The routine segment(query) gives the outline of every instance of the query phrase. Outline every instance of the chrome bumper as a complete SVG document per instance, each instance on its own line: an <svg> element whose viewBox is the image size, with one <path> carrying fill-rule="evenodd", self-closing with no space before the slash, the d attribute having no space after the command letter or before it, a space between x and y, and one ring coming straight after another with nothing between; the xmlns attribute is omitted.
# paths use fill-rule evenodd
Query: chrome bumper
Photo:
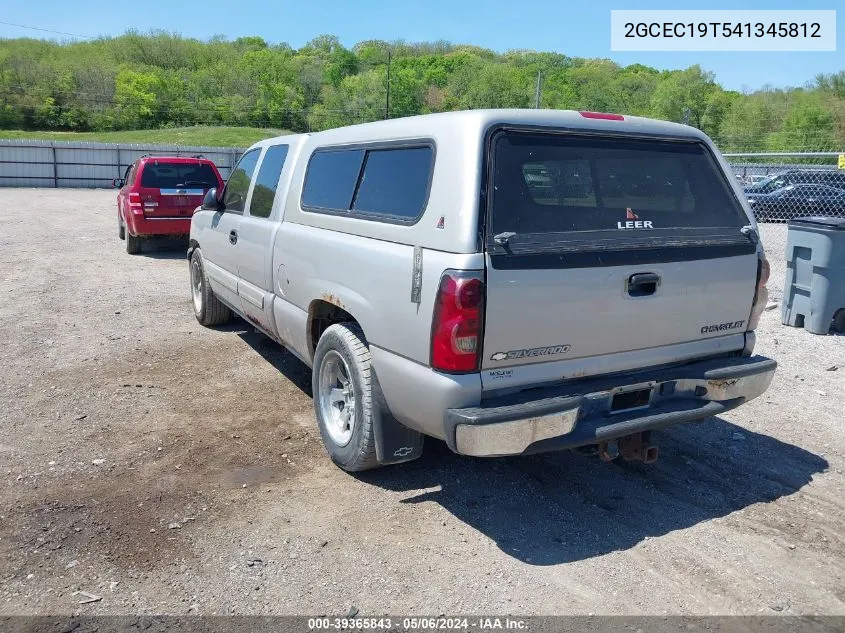
<svg viewBox="0 0 845 633"><path fill-rule="evenodd" d="M475 456L501 456L557 450L601 442L639 432L702 419L732 409L764 393L771 382L777 366L775 361L760 356L752 358L735 358L700 362L676 368L650 372L646 371L610 378L582 380L572 384L527 392L533 397L529 400L519 394L494 400L477 407L447 410L446 418L446 439L451 449L460 454ZM614 396L633 390L650 394L646 405L615 411L611 410Z"/></svg>
<svg viewBox="0 0 845 633"><path fill-rule="evenodd" d="M459 424L456 428L456 445L460 454L475 456L494 456L520 454L529 446L539 441L553 438L570 433L574 428L577 421L579 407L570 410L544 416L482 425Z"/></svg>

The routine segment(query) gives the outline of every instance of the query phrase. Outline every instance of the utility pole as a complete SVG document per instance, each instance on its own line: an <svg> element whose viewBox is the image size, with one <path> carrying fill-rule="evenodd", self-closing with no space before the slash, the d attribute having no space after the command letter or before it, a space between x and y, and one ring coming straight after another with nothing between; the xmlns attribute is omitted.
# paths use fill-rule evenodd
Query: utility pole
<svg viewBox="0 0 845 633"><path fill-rule="evenodd" d="M535 103L534 105L535 109L539 109L540 107L542 76L541 71L538 70L535 89L535 100L534 98Z"/></svg>
<svg viewBox="0 0 845 633"><path fill-rule="evenodd" d="M685 125L689 125L689 122L691 111L689 107L685 107L683 111L683 124Z"/></svg>
<svg viewBox="0 0 845 633"><path fill-rule="evenodd" d="M388 49L387 66L387 79L386 94L385 115L385 119L390 119L390 81L391 59L391 53Z"/></svg>

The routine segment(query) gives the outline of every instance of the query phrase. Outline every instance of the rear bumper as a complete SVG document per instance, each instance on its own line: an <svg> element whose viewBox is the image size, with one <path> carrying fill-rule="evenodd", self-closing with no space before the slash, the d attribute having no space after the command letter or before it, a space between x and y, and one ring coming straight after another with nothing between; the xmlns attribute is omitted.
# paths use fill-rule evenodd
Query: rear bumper
<svg viewBox="0 0 845 633"><path fill-rule="evenodd" d="M757 356L750 358L739 357L704 361L662 370L647 370L606 378L585 379L562 386L531 390L490 400L477 407L448 409L445 418L445 438L451 449L460 454L478 456L496 456L547 452L603 442L639 432L702 419L728 411L764 393L771 382L777 365L774 360ZM648 403L638 408L611 412L613 397L632 390L648 392Z"/></svg>
<svg viewBox="0 0 845 633"><path fill-rule="evenodd" d="M127 213L126 222L127 227L130 233L134 236L177 235L186 235L190 234L191 219L190 215L182 217L152 218L132 213Z"/></svg>

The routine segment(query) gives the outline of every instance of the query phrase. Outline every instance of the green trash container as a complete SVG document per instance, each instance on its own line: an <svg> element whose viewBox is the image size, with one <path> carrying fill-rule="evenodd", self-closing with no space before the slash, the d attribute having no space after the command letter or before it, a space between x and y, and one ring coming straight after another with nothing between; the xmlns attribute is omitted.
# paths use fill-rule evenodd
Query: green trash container
<svg viewBox="0 0 845 633"><path fill-rule="evenodd" d="M786 253L786 274L782 307L782 324L801 327L814 334L826 334L833 328L839 331L845 331L845 218L819 217L805 217L789 220Z"/></svg>

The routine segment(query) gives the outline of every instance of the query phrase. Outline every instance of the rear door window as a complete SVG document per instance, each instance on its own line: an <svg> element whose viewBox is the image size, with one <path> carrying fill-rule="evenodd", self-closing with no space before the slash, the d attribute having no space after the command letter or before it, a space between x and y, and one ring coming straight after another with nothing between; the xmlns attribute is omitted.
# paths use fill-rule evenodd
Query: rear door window
<svg viewBox="0 0 845 633"><path fill-rule="evenodd" d="M362 176L352 208L359 213L390 216L405 220L414 220L422 213L427 196L432 162L432 150L429 146L419 148L376 150L368 151Z"/></svg>
<svg viewBox="0 0 845 633"><path fill-rule="evenodd" d="M302 205L317 210L347 211L351 206L364 157L364 150L318 150L311 157L306 174L302 197Z"/></svg>
<svg viewBox="0 0 845 633"><path fill-rule="evenodd" d="M749 222L713 156L702 143L623 137L617 138L513 132L495 136L491 226L492 236L507 232L519 235L550 236L565 240L593 238L608 239L663 239L668 235L706 234L709 229L738 229Z"/></svg>
<svg viewBox="0 0 845 633"><path fill-rule="evenodd" d="M147 162L144 166L141 177L141 186L147 188L171 189L180 188L198 188L207 189L218 186L217 177L212 167L207 164L173 163L160 162L154 163Z"/></svg>
<svg viewBox="0 0 845 633"><path fill-rule="evenodd" d="M244 209L249 189L260 153L259 147L244 154L239 161L229 178L225 187L223 199L224 208L226 212L242 213Z"/></svg>
<svg viewBox="0 0 845 633"><path fill-rule="evenodd" d="M288 145L276 145L267 149L258 172L250 201L249 212L250 216L266 218L270 216L281 174L288 151Z"/></svg>
<svg viewBox="0 0 845 633"><path fill-rule="evenodd" d="M341 150L317 150L311 158L303 187L302 204L307 211L346 213L354 217L397 223L410 224L416 221L423 213L427 199L433 166L434 149L428 146Z"/></svg>

